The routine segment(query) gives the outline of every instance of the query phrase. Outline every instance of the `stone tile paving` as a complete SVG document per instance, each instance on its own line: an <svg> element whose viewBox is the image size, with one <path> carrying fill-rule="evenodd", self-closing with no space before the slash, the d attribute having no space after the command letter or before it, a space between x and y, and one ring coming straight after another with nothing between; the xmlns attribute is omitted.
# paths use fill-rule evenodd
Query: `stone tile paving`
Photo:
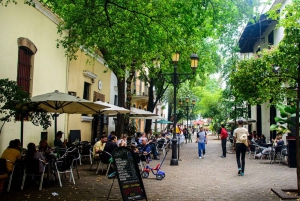
<svg viewBox="0 0 300 201"><path fill-rule="evenodd" d="M148 199L150 201L178 200L189 201L193 200L218 201L225 201L238 200L253 201L260 200L264 201L271 200L280 200L276 195L271 192L271 187L286 188L296 188L296 168L287 168L287 165L277 164L269 164L267 160L248 159L247 154L245 176L237 176L237 167L234 154L227 154L227 158L220 158L221 154L221 146L219 140L213 140L214 136L209 136L209 140L206 148L207 153L205 159L199 159L197 155L197 143L192 143L184 144L181 148L179 166L170 166L171 150L169 152L165 161L161 169L166 172L166 177L160 181L155 179L154 175L150 174L149 178L143 180ZM95 166L91 172L88 164L83 164L80 168L80 177L79 181L75 172L75 185L69 183L68 178L63 179L63 187L60 187L58 183L52 183L48 187L45 183L42 191L38 191L38 186L31 186L27 185L23 191L14 188L11 192L0 196L0 200L101 200L106 200L107 195L113 180L105 177L104 173L95 174ZM113 201L122 199L117 181L115 181L109 200ZM160 161L152 161L150 165L154 166ZM52 196L52 192L58 193L58 196Z"/></svg>

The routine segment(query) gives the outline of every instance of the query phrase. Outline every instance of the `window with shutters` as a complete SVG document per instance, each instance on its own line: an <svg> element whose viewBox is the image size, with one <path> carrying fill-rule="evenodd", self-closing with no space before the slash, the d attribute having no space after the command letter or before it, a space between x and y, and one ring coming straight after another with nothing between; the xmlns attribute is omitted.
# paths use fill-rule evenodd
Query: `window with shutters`
<svg viewBox="0 0 300 201"><path fill-rule="evenodd" d="M26 92L30 95L31 93L31 57L33 54L30 49L22 46L20 48L19 46L18 59L18 63L17 82L18 86L19 86Z"/></svg>
<svg viewBox="0 0 300 201"><path fill-rule="evenodd" d="M33 96L32 95L33 66L34 56L37 51L36 47L30 40L26 38L21 37L17 39L18 48L18 52L17 73L17 85L23 90L28 93L29 97ZM20 120L20 116L16 116L14 120ZM24 120L28 120L28 116L24 116Z"/></svg>

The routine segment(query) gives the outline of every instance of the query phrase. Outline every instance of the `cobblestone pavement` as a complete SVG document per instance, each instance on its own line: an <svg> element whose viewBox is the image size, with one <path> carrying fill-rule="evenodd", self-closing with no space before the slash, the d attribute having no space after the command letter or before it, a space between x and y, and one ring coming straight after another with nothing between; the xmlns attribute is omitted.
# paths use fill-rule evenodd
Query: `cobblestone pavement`
<svg viewBox="0 0 300 201"><path fill-rule="evenodd" d="M247 154L245 176L238 176L236 162L234 154L227 154L227 158L221 158L221 144L220 140L213 140L216 136L209 136L209 140L206 149L207 154L204 159L199 159L197 153L197 143L193 143L183 144L180 150L180 157L179 166L170 166L171 150L169 152L165 161L161 169L166 173L166 177L160 181L155 179L154 175L150 174L149 178L143 180L148 199L149 201L160 200L181 200L185 201L192 200L218 201L225 200L254 200L280 200L276 195L271 192L271 187L284 188L296 188L296 169L277 163L273 164L269 164L267 160L248 159ZM0 200L102 200L106 200L111 184L113 180L105 177L104 173L95 174L95 168L90 172L89 165L86 163L80 166L80 180L75 173L75 185L69 183L68 178L63 179L63 187L60 187L58 183L44 184L42 192L38 190L38 186L25 185L25 190L20 190L15 187L12 191L0 196ZM118 184L116 179L109 200L122 200ZM156 165L159 161L151 161L152 166ZM57 197L52 195L53 191L57 193Z"/></svg>

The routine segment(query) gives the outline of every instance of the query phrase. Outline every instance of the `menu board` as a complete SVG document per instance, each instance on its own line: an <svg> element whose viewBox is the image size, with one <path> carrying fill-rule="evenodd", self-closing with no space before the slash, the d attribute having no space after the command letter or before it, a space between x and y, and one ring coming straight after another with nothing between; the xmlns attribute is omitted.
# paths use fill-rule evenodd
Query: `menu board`
<svg viewBox="0 0 300 201"><path fill-rule="evenodd" d="M146 194L140 173L136 159L133 151L130 149L126 147L118 147L113 151L112 155L114 162L119 185L123 200L126 201L147 199Z"/></svg>

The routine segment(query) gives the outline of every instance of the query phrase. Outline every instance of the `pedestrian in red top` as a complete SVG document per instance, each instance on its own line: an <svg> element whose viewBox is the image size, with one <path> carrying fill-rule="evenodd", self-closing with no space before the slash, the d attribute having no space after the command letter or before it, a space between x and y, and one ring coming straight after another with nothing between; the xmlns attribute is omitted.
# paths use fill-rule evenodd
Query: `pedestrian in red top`
<svg viewBox="0 0 300 201"><path fill-rule="evenodd" d="M226 145L228 134L228 133L225 128L225 125L223 124L221 124L221 128L220 128L218 133L220 134L221 140L221 144L223 153L221 157L221 158L225 158L226 156L226 151L227 153L226 149Z"/></svg>

